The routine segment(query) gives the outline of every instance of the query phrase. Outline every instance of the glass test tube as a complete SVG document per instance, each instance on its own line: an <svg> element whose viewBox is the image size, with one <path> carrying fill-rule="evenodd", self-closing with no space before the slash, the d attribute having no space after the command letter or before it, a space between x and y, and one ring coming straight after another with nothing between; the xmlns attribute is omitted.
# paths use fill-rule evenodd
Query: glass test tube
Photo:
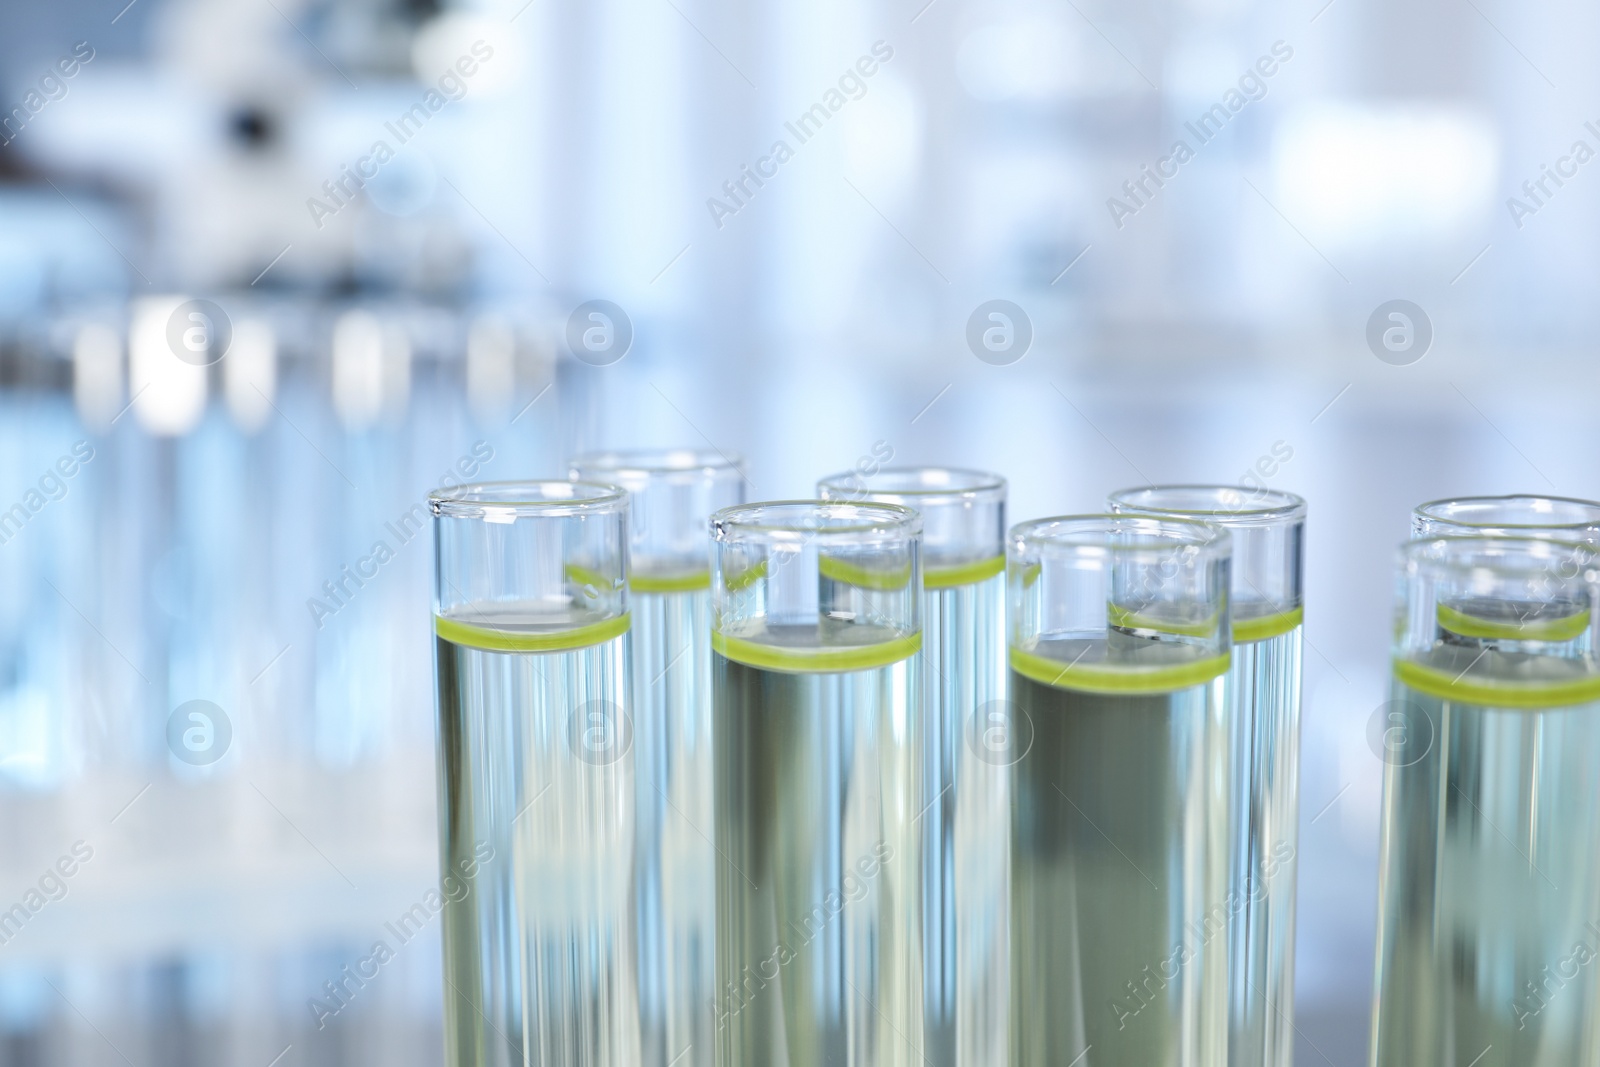
<svg viewBox="0 0 1600 1067"><path fill-rule="evenodd" d="M1230 823L1235 839L1231 852L1229 892L1242 904L1229 920L1230 991L1229 1062L1234 1067L1286 1067L1293 1061L1293 976L1298 824L1298 760L1301 699L1305 501L1290 493L1231 486L1167 486L1124 490L1110 496L1112 511L1205 521L1227 528L1232 535L1231 600L1233 650L1228 682L1228 712L1233 768Z"/></svg>
<svg viewBox="0 0 1600 1067"><path fill-rule="evenodd" d="M1419 538L1468 535L1541 537L1600 544L1600 502L1577 499L1526 495L1468 497L1433 501L1418 506L1412 513L1412 536Z"/></svg>
<svg viewBox="0 0 1600 1067"><path fill-rule="evenodd" d="M634 1065L641 1062L637 917L632 898L637 784L628 688L627 495L616 487L579 481L476 484L431 494L436 549L435 610L441 860L447 904L443 913L446 1061L452 1067Z"/></svg>
<svg viewBox="0 0 1600 1067"><path fill-rule="evenodd" d="M716 753L718 1063L724 1067L785 1064L791 1067L921 1065L922 978L917 811L921 720L921 518L907 508L881 504L804 501L752 505L723 510L713 517L713 742Z"/></svg>
<svg viewBox="0 0 1600 1067"><path fill-rule="evenodd" d="M1227 933L1240 902L1229 895L1230 740L1227 733L1225 676L1230 663L1229 532L1217 526L1153 517L1104 515L1047 519L1014 526L1008 538L1007 590L1012 731L1010 1057L1011 1067L1059 1067L1089 1053L1084 1063L1224 1067L1227 1047Z"/></svg>
<svg viewBox="0 0 1600 1067"><path fill-rule="evenodd" d="M1400 549L1391 700L1383 709L1381 742L1385 773L1380 860L1379 927L1371 1063L1377 1067L1479 1062L1479 1067L1570 1067L1600 1063L1600 866L1600 789L1600 663L1596 659L1600 574L1595 548L1574 542L1520 537L1447 537L1412 541Z"/></svg>
<svg viewBox="0 0 1600 1067"><path fill-rule="evenodd" d="M1005 1062L1007 1025L1008 799L1005 732L1011 721L1003 702L1005 675L1004 589L1005 479L989 473L928 467L881 470L872 476L848 472L823 479L817 488L824 499L876 501L914 508L923 518L924 745L919 815L924 867L922 878L925 1054L931 1067L986 1067Z"/></svg>
<svg viewBox="0 0 1600 1067"><path fill-rule="evenodd" d="M574 479L616 484L629 492L630 574L634 699L632 707L639 785L637 791L638 899L643 1061L649 1067L709 1067L714 1058L715 923L710 668L710 548L707 523L712 512L743 502L745 482L739 462L712 451L673 450L590 454L571 463Z"/></svg>

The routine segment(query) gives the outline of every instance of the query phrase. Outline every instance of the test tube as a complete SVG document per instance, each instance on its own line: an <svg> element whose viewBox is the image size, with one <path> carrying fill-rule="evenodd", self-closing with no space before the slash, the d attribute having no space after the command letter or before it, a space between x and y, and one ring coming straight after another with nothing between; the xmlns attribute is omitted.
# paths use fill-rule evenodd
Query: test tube
<svg viewBox="0 0 1600 1067"><path fill-rule="evenodd" d="M819 496L834 500L868 500L914 508L923 520L923 647L924 675L922 797L917 806L924 867L922 876L925 1054L931 1067L988 1067L1005 1061L1007 1012L1008 796L1004 736L1011 719L1005 712L1004 554L1006 482L1000 476L983 472L927 467L882 469L870 475L852 470L819 481Z"/></svg>
<svg viewBox="0 0 1600 1067"><path fill-rule="evenodd" d="M922 978L917 810L921 720L921 519L912 510L887 504L798 501L749 505L719 511L713 518L712 627L717 875L717 1062L722 1065L786 1064L790 1067L921 1065Z"/></svg>
<svg viewBox="0 0 1600 1067"><path fill-rule="evenodd" d="M1418 538L1467 535L1545 537L1600 545L1600 502L1579 499L1525 495L1467 497L1432 501L1415 507L1412 517L1412 536Z"/></svg>
<svg viewBox="0 0 1600 1067"><path fill-rule="evenodd" d="M1230 918L1229 1063L1236 1067L1286 1067L1293 1059L1293 973L1299 800L1297 778L1301 700L1305 501L1291 493L1237 486L1166 486L1124 490L1110 496L1112 511L1205 521L1227 528L1232 535L1231 604L1233 643L1228 714L1233 766L1230 824L1237 836L1231 849L1230 890L1243 904Z"/></svg>
<svg viewBox="0 0 1600 1067"><path fill-rule="evenodd" d="M565 481L483 483L431 494L435 536L435 613L441 846L446 1056L449 1067L520 1067L525 1064L634 1065L641 1061L637 914L633 903L637 775L628 683L627 494L614 486Z"/></svg>
<svg viewBox="0 0 1600 1067"><path fill-rule="evenodd" d="M1222 1067L1227 1063L1227 932L1240 902L1229 889L1230 754L1225 679L1230 662L1229 531L1209 524L1133 515L1089 515L1047 519L1018 525L1009 533L1007 577L1013 776L1011 805L1010 1058L1011 1067L1060 1067L1085 1057L1090 1063Z"/></svg>
<svg viewBox="0 0 1600 1067"><path fill-rule="evenodd" d="M1490 1067L1565 1067L1596 1062L1600 945L1600 794L1594 783L1600 760L1600 663L1596 660L1600 571L1594 546L1545 538L1460 536L1413 540L1400 549L1390 699L1373 718L1368 737L1385 762L1380 857L1379 928L1371 1060L1374 1067L1477 1061Z"/></svg>
<svg viewBox="0 0 1600 1067"><path fill-rule="evenodd" d="M573 479L616 484L629 492L630 574L634 692L633 716L638 774L637 859L643 1062L651 1067L709 1067L714 1057L715 923L710 668L710 546L707 524L711 513L743 502L745 481L738 460L713 451L668 450L599 453L579 458L571 464Z"/></svg>

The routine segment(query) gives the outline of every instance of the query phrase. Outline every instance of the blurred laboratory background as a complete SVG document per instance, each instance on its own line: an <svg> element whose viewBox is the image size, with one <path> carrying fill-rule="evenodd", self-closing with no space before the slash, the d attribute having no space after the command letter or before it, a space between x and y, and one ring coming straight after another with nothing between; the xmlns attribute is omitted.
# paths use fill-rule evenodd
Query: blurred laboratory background
<svg viewBox="0 0 1600 1067"><path fill-rule="evenodd" d="M1600 497L1594 413L1600 236L1598 9L1569 0L1530 7L1505 0L866 0L492 0L66 0L4 7L0 73L0 1065L438 1064L442 1061L426 491L452 481L555 475L583 448L681 444L748 456L752 499L808 496L818 474L886 460L993 468L1012 480L1013 520L1101 509L1108 490L1151 482L1243 480L1310 500L1297 986L1300 1063L1363 1063L1372 972L1381 767L1371 729L1385 693L1394 557L1412 504L1445 495L1518 491Z"/></svg>

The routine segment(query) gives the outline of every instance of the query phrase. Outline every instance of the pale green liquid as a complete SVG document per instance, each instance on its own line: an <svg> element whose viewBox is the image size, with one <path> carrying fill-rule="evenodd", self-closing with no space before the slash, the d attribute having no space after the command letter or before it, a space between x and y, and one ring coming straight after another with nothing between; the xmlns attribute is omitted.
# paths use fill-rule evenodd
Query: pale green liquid
<svg viewBox="0 0 1600 1067"><path fill-rule="evenodd" d="M611 709L627 707L623 689L630 639L625 636L589 648L557 653L493 653L437 640L442 862L449 870L483 841L494 848L495 859L481 869L468 896L443 911L446 1061L452 1067L635 1065L641 1062L638 929L634 882L638 742Z"/></svg>
<svg viewBox="0 0 1600 1067"><path fill-rule="evenodd" d="M1004 735L1010 724L1000 704L1006 671L1003 621L1004 575L973 583L924 593L924 657L928 690L920 827L923 837L923 874L926 1058L932 1067L991 1067L1004 1061L1006 1049L1009 878L1009 794Z"/></svg>
<svg viewBox="0 0 1600 1067"><path fill-rule="evenodd" d="M644 1023L643 1063L654 1067L711 1065L715 1046L711 1004L715 979L715 871L710 684L710 591L670 592L632 594L636 760L639 778L638 868L641 998Z"/></svg>
<svg viewBox="0 0 1600 1067"><path fill-rule="evenodd" d="M1288 1067L1293 1057L1293 962L1298 812L1297 768L1302 655L1301 628L1257 642L1235 644L1228 682L1235 773L1232 821L1237 839L1229 888L1246 901L1230 932L1230 1028L1229 1061L1234 1067Z"/></svg>
<svg viewBox="0 0 1600 1067"><path fill-rule="evenodd" d="M841 673L790 673L753 668L713 653L716 840L718 846L716 1019L719 1067L877 1067L922 1065L922 979L918 833L914 800L918 796L920 655L881 668Z"/></svg>
<svg viewBox="0 0 1600 1067"><path fill-rule="evenodd" d="M1229 741L1221 681L1154 695L1103 695L1044 685L1014 671L1009 678L1021 721L1032 726L1031 746L1015 766L1011 821L1012 871L1010 1065L1020 1067L1223 1067L1227 1053L1227 948L1230 913L1240 902L1229 897ZM1027 725L1019 725L1019 739L1026 744Z"/></svg>
<svg viewBox="0 0 1600 1067"><path fill-rule="evenodd" d="M1561 1067L1586 1067L1600 1062L1600 761L1600 704L1544 710L1500 709L1438 699L1394 682L1392 700L1409 700L1431 720L1432 742L1427 754L1411 765L1386 768L1380 896L1378 970L1371 1063L1382 1067ZM1528 677L1540 663L1489 650L1473 669L1492 675Z"/></svg>

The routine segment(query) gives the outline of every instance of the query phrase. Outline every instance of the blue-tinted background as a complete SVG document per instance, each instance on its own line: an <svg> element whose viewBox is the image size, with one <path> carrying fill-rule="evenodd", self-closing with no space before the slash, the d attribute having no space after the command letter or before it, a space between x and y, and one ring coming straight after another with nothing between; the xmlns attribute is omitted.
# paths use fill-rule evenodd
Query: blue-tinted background
<svg viewBox="0 0 1600 1067"><path fill-rule="evenodd" d="M1012 479L1014 519L1099 508L1108 490L1146 482L1256 479L1311 501L1297 979L1301 1063L1363 1063L1371 978L1381 769L1366 728L1384 695L1393 556L1415 502L1477 491L1600 496L1594 426L1599 120L1600 13L1577 3L1182 0L1122 2L543 0L447 5L434 0L76 0L6 6L0 40L0 716L0 1064L439 1063L438 920L359 986L343 977L436 884L428 546L413 509L444 479L558 475L581 448L684 444L746 454L755 497L807 496L816 477L871 456L992 468ZM574 359L568 319L592 299L621 308L632 344L607 367ZM231 733L217 762L195 767L173 756L168 719L193 699L220 708ZM204 369L177 360L167 326L199 297L231 334L227 356ZM990 299L1017 305L1001 365L980 360L967 340L973 311ZM1401 331L1369 345L1369 318L1397 298L1418 306Z"/></svg>

